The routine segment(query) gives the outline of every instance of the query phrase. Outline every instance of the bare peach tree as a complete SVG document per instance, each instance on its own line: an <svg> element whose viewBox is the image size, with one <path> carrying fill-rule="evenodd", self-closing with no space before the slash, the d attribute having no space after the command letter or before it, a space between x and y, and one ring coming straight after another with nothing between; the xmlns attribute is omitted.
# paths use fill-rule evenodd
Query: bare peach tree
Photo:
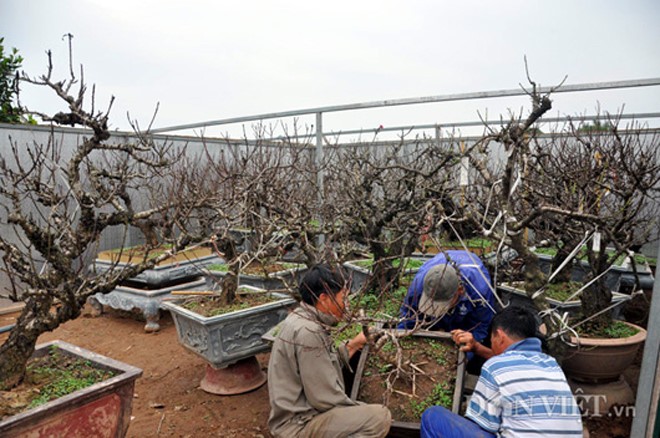
<svg viewBox="0 0 660 438"><path fill-rule="evenodd" d="M564 265L563 276L570 275L571 262L563 263L567 256L574 257L574 247L579 247L585 236L598 236L599 245L585 245L586 256L591 267L590 278L597 278L619 257L646 240L657 216L658 161L656 136L640 128L620 132L614 119L597 131L570 124L562 128L557 135L541 135L535 124L551 107L550 94L540 95L532 81L532 109L526 118L514 118L502 129L487 128L487 132L468 155L473 171L474 181L469 187L465 213L483 233L514 249L524 266L524 288L539 310L547 310L544 290L548 283L548 276L540 270L539 259L531 247L543 239L559 247L554 269ZM608 319L603 310L610 305L611 294L605 285L605 276L600 276L583 296L583 312L587 315L601 315L601 320ZM551 331L558 332L560 322L549 312L543 312ZM605 251L610 246L615 251Z"/></svg>
<svg viewBox="0 0 660 438"><path fill-rule="evenodd" d="M196 191L186 178L180 178L192 164L181 151L168 144L159 144L146 135L138 135L138 141L129 143L112 138L108 128L110 105L106 111L97 111L94 105L94 87L91 101L85 101L88 90L84 81L72 75L67 80L57 81L52 78L52 65L49 53L47 73L35 79L23 74L22 81L52 90L68 106L65 111L50 115L36 112L44 121L82 127L89 130L69 154L52 134L47 144L19 144L12 140L10 148L0 160L0 202L3 219L9 227L0 237L4 273L12 281L3 295L15 301L22 301L25 305L7 340L0 347L0 388L9 388L20 382L39 335L79 316L88 296L112 291L119 283L155 265L186 245L201 238L198 212L205 209L208 199ZM115 267L104 272L89 271L87 264L95 254L101 234L108 229L127 231L130 226L145 230L147 243L144 258L124 268ZM148 250L165 241L172 243L171 249L151 257Z"/></svg>
<svg viewBox="0 0 660 438"><path fill-rule="evenodd" d="M532 89L529 93L532 103L532 109L526 117L512 115L510 120L500 130L486 125L486 132L465 154L469 160L472 180L466 189L463 215L472 221L475 228L481 231L482 235L489 237L500 243L499 250L505 244L514 249L525 265L526 288L531 294L544 284L544 276L538 264L538 257L529 249L525 231L533 223L543 217L552 206L541 204L533 204L526 195L529 185L534 183L530 178L532 156L535 152L533 139L538 132L535 128L535 124L552 106L550 94L542 95L537 92L536 84L532 82ZM545 302L542 297L534 297L536 306L541 309L545 308Z"/></svg>
<svg viewBox="0 0 660 438"><path fill-rule="evenodd" d="M585 236L593 236L589 243L581 246L577 255L587 260L589 267L586 280L593 280L593 284L582 292L581 297L583 314L587 317L595 316L592 326L607 325L610 315L603 311L610 306L612 295L606 272L617 261L625 258L650 239L657 228L658 218L660 170L659 141L657 134L634 123L620 130L618 118L614 116L596 130L582 123L566 125L559 134L554 134L536 149L530 178L535 184L530 184L526 195L532 204L554 206L546 210L545 220L532 225L537 238L558 249L553 261L553 270L558 269L567 257ZM635 257L630 257L632 269L636 270ZM570 274L570 262L565 272Z"/></svg>
<svg viewBox="0 0 660 438"><path fill-rule="evenodd" d="M330 163L328 180L332 183L332 202L338 210L343 229L350 239L364 245L373 256L373 271L370 282L364 287L368 290L381 291L398 286L398 275L403 264L398 267L393 266L394 260L407 258L418 247L421 235L433 231L451 212L445 211L445 201L451 197L451 190L454 185L451 168L456 164L456 155L448 148L427 138L414 141L401 141L394 144L359 144L341 147L337 152L337 158Z"/></svg>

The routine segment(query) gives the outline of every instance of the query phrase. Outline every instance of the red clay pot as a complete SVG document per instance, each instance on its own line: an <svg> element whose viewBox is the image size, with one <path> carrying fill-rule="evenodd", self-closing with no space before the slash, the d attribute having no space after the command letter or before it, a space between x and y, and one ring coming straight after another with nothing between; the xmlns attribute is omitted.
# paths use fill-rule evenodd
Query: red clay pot
<svg viewBox="0 0 660 438"><path fill-rule="evenodd" d="M75 356L90 361L100 368L115 370L119 374L109 379L6 419L0 422L0 435L4 438L31 437L56 437L79 438L96 437L119 438L126 436L130 420L135 380L142 375L142 370L61 341L55 341L38 345L34 355L46 355L51 345L56 345L62 353Z"/></svg>

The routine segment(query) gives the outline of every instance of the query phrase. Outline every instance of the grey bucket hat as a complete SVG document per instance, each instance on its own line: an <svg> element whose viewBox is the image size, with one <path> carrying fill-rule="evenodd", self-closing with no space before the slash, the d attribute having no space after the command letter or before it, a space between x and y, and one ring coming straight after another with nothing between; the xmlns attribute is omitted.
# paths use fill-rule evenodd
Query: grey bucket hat
<svg viewBox="0 0 660 438"><path fill-rule="evenodd" d="M424 276L423 291L418 307L419 311L427 315L438 318L443 316L450 309L449 306L459 286L459 277L454 267L447 264L442 264L431 267Z"/></svg>

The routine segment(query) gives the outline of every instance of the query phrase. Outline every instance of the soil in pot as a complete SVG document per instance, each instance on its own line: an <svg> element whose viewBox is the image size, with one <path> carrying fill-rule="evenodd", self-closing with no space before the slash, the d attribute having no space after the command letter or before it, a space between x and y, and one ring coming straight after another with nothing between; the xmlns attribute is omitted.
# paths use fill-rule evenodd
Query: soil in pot
<svg viewBox="0 0 660 438"><path fill-rule="evenodd" d="M552 283L547 286L545 292L545 296L552 299L563 302L567 300L576 292L582 287L583 287L583 283L578 282L574 281L570 281L566 282ZM574 297L573 300L579 300L579 297Z"/></svg>
<svg viewBox="0 0 660 438"><path fill-rule="evenodd" d="M383 403L390 409L394 420L405 422L419 422L423 411L428 407L437 405L452 409L457 369L457 350L450 340L409 337L401 339L402 353L402 370L398 379L394 379L395 367L391 364L396 362L394 358L396 350L392 344L387 344L376 353L370 352L361 378L357 399L367 403ZM388 395L387 380L393 381L393 391Z"/></svg>
<svg viewBox="0 0 660 438"><path fill-rule="evenodd" d="M463 244L459 241L440 240L437 244L432 240L427 240L423 247L422 252L426 254L436 254L442 251L453 250L465 250L465 246L471 252L479 256L480 256L493 250L493 242L488 239L480 238L471 238L463 241Z"/></svg>
<svg viewBox="0 0 660 438"><path fill-rule="evenodd" d="M27 366L25 378L21 384L10 391L0 391L0 420L18 414L97 383L108 379L116 375L115 371L95 367L91 362L61 353L57 347L51 347L49 353L43 356L30 359Z"/></svg>
<svg viewBox="0 0 660 438"><path fill-rule="evenodd" d="M226 304L223 297L219 296L215 296L211 297L207 296L195 297L189 298L179 305L191 311L199 314L205 317L211 317L225 314L240 310L247 309L272 302L281 300L281 297L277 297L267 293L247 293L241 294L239 293L232 304Z"/></svg>
<svg viewBox="0 0 660 438"><path fill-rule="evenodd" d="M241 273L256 276L266 276L271 273L280 272L291 269L299 268L305 266L297 263L274 262L272 263L263 264L257 261L253 261L241 269ZM224 272L228 272L229 267L225 264L212 264L207 266L207 269L211 271Z"/></svg>
<svg viewBox="0 0 660 438"><path fill-rule="evenodd" d="M576 328L579 335L589 337L587 338L616 339L627 338L633 336L639 332L639 330L618 320L612 320L605 326L591 324L588 322Z"/></svg>

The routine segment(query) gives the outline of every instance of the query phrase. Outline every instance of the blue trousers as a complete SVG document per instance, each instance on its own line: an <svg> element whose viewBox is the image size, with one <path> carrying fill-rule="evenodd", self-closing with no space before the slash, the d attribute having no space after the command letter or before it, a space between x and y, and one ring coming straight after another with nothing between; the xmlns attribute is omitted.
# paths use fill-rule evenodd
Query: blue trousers
<svg viewBox="0 0 660 438"><path fill-rule="evenodd" d="M434 406L425 410L421 418L421 424L420 433L422 438L495 438L495 435L482 429L475 423L466 418L453 413L445 408L438 406Z"/></svg>

